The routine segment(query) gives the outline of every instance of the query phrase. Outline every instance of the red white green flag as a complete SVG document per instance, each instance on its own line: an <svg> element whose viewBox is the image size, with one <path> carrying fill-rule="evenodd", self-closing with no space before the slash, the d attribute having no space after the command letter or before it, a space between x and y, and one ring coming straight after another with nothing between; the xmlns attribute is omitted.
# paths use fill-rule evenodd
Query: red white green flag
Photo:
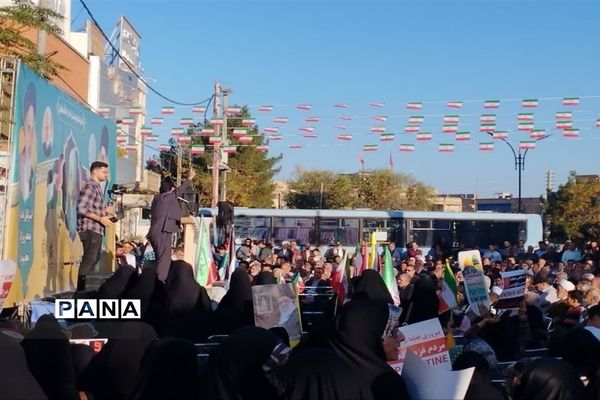
<svg viewBox="0 0 600 400"><path fill-rule="evenodd" d="M202 113L202 114L206 112L206 107L200 106L195 106L192 108L192 112L195 113Z"/></svg>
<svg viewBox="0 0 600 400"><path fill-rule="evenodd" d="M534 120L534 116L533 113L519 113L517 119L519 121L532 121Z"/></svg>
<svg viewBox="0 0 600 400"><path fill-rule="evenodd" d="M338 108L345 109L349 107L349 104L343 103L338 103L333 106L336 108Z"/></svg>
<svg viewBox="0 0 600 400"><path fill-rule="evenodd" d="M212 144L220 144L222 143L222 139L221 136L213 136L209 137L209 143Z"/></svg>
<svg viewBox="0 0 600 400"><path fill-rule="evenodd" d="M305 132L310 133L314 132L315 127L301 127L300 130L301 132Z"/></svg>
<svg viewBox="0 0 600 400"><path fill-rule="evenodd" d="M432 134L430 133L425 133L421 132L423 133L418 133L416 136L416 140L421 141L428 141L432 140Z"/></svg>
<svg viewBox="0 0 600 400"><path fill-rule="evenodd" d="M305 111L309 111L312 107L311 105L305 104L301 104L296 107L297 109Z"/></svg>
<svg viewBox="0 0 600 400"><path fill-rule="evenodd" d="M223 152L227 154L235 154L237 150L237 147L234 145L223 146Z"/></svg>
<svg viewBox="0 0 600 400"><path fill-rule="evenodd" d="M307 132L303 134L303 137L306 138L314 139L318 137L316 133L312 132Z"/></svg>
<svg viewBox="0 0 600 400"><path fill-rule="evenodd" d="M340 140L347 141L351 141L353 136L352 134L341 134L337 136L337 139Z"/></svg>
<svg viewBox="0 0 600 400"><path fill-rule="evenodd" d="M256 148L257 151L265 153L269 151L268 150L271 148L267 145L258 145Z"/></svg>
<svg viewBox="0 0 600 400"><path fill-rule="evenodd" d="M384 123L387 122L388 118L387 116L372 116L371 118L376 121Z"/></svg>
<svg viewBox="0 0 600 400"><path fill-rule="evenodd" d="M166 144L163 144L159 145L159 151L164 152L170 152L171 150L171 145Z"/></svg>
<svg viewBox="0 0 600 400"><path fill-rule="evenodd" d="M248 134L249 130L248 128L243 128L237 127L233 129L232 134L233 137L238 138L245 136Z"/></svg>
<svg viewBox="0 0 600 400"><path fill-rule="evenodd" d="M403 152L413 152L415 148L415 145L413 144L401 144L399 148L400 151Z"/></svg>
<svg viewBox="0 0 600 400"><path fill-rule="evenodd" d="M385 133L385 127L381 127L379 126L377 127L373 127L370 129L371 133Z"/></svg>
<svg viewBox="0 0 600 400"><path fill-rule="evenodd" d="M156 135L149 135L145 137L145 141L148 142L157 142L159 137Z"/></svg>
<svg viewBox="0 0 600 400"><path fill-rule="evenodd" d="M439 305L438 314L442 314L442 313L457 307L457 298L458 286L453 272L450 267L448 261L446 261L443 280L441 282L441 292L439 296Z"/></svg>
<svg viewBox="0 0 600 400"><path fill-rule="evenodd" d="M460 120L460 116L458 115L445 115L443 118L443 123L446 124L458 124Z"/></svg>
<svg viewBox="0 0 600 400"><path fill-rule="evenodd" d="M580 99L577 97L568 97L570 98L565 98L562 100L562 104L565 106L576 106L580 104Z"/></svg>
<svg viewBox="0 0 600 400"><path fill-rule="evenodd" d="M260 105L258 109L259 112L271 112L273 110L273 106L271 105Z"/></svg>
<svg viewBox="0 0 600 400"><path fill-rule="evenodd" d="M404 132L407 133L418 133L420 130L420 126L413 126L409 125L404 128Z"/></svg>
<svg viewBox="0 0 600 400"><path fill-rule="evenodd" d="M222 118L211 118L211 120L209 122L210 125L213 126L220 126L224 125L224 119ZM191 118L190 119L191 121Z"/></svg>
<svg viewBox="0 0 600 400"><path fill-rule="evenodd" d="M178 140L178 143L183 144L190 144L192 139L191 136L179 136L177 140Z"/></svg>
<svg viewBox="0 0 600 400"><path fill-rule="evenodd" d="M344 116L340 116L339 119L346 121L350 121L354 118L350 115L342 115Z"/></svg>
<svg viewBox="0 0 600 400"><path fill-rule="evenodd" d="M334 127L334 128L342 130L346 130L348 128L344 125L337 125L335 126Z"/></svg>
<svg viewBox="0 0 600 400"><path fill-rule="evenodd" d="M496 124L494 123L482 123L480 126L480 132L494 132L496 129Z"/></svg>
<svg viewBox="0 0 600 400"><path fill-rule="evenodd" d="M445 124L442 129L442 132L445 133L456 133L458 130L458 126L456 125L449 125Z"/></svg>
<svg viewBox="0 0 600 400"><path fill-rule="evenodd" d="M97 111L99 115L104 116L106 116L110 114L110 108L108 107L99 107Z"/></svg>
<svg viewBox="0 0 600 400"><path fill-rule="evenodd" d="M393 141L394 139L394 134L392 133L384 133L380 135L380 141Z"/></svg>
<svg viewBox="0 0 600 400"><path fill-rule="evenodd" d="M120 136L120 135L116 137L116 143L120 145L122 145L128 143L129 139L129 136Z"/></svg>
<svg viewBox="0 0 600 400"><path fill-rule="evenodd" d="M184 134L185 132L184 128L173 128L170 130L170 134L173 136L180 136Z"/></svg>
<svg viewBox="0 0 600 400"><path fill-rule="evenodd" d="M286 124L288 122L288 118L286 117L277 117L273 119L273 123L282 124Z"/></svg>
<svg viewBox="0 0 600 400"><path fill-rule="evenodd" d="M493 134L493 138L496 139L507 139L508 137L508 132L504 131L495 131Z"/></svg>
<svg viewBox="0 0 600 400"><path fill-rule="evenodd" d="M202 145L192 145L191 147L190 154L193 155L200 155L204 154L205 150L205 147Z"/></svg>
<svg viewBox="0 0 600 400"><path fill-rule="evenodd" d="M526 121L528 122L523 121L518 123L517 129L521 131L530 131L534 129L534 125L533 122Z"/></svg>
<svg viewBox="0 0 600 400"><path fill-rule="evenodd" d="M482 114L480 117L480 123L495 123L496 121L496 115L494 114Z"/></svg>
<svg viewBox="0 0 600 400"><path fill-rule="evenodd" d="M214 135L215 133L215 129L211 128L202 128L200 132L200 135L204 137L208 137Z"/></svg>
<svg viewBox="0 0 600 400"><path fill-rule="evenodd" d="M266 127L265 129L264 127L264 132L271 133L278 133L279 129L278 127Z"/></svg>
<svg viewBox="0 0 600 400"><path fill-rule="evenodd" d="M556 112L555 116L556 120L571 120L572 118L572 112L568 111L563 111L559 112Z"/></svg>
<svg viewBox="0 0 600 400"><path fill-rule="evenodd" d="M168 106L166 106L161 108L161 114L167 115L171 115L174 114L175 110L174 107Z"/></svg>
<svg viewBox="0 0 600 400"><path fill-rule="evenodd" d="M253 139L253 137L249 136L242 136L241 138L240 136L238 140L240 144L247 144L252 143Z"/></svg>
<svg viewBox="0 0 600 400"><path fill-rule="evenodd" d="M438 148L439 152L453 152L455 147L454 144L450 143L441 143Z"/></svg>
<svg viewBox="0 0 600 400"><path fill-rule="evenodd" d="M386 246L384 251L383 270L382 278L394 302L394 305L398 306L400 303L400 297L397 282L394 273L394 267L392 257L388 247Z"/></svg>
<svg viewBox="0 0 600 400"><path fill-rule="evenodd" d="M494 143L492 142L480 142L479 145L479 150L484 151L489 151L494 150Z"/></svg>
<svg viewBox="0 0 600 400"><path fill-rule="evenodd" d="M538 107L538 99L524 99L523 101L522 99L521 106L524 108L534 108Z"/></svg>
<svg viewBox="0 0 600 400"><path fill-rule="evenodd" d="M599 128L600 128L600 118L596 120L596 127Z"/></svg>
<svg viewBox="0 0 600 400"><path fill-rule="evenodd" d="M210 240L208 222L207 224L202 216L200 219L198 233L198 250L196 258L196 281L203 287L210 285L218 279L216 264L213 257Z"/></svg>
<svg viewBox="0 0 600 400"><path fill-rule="evenodd" d="M467 141L471 139L471 136L469 132L457 132L455 136L455 139L458 141Z"/></svg>
<svg viewBox="0 0 600 400"><path fill-rule="evenodd" d="M127 144L123 146L120 147L123 149L128 152L133 152L137 151L137 144Z"/></svg>
<svg viewBox="0 0 600 400"><path fill-rule="evenodd" d="M305 122L314 123L318 123L320 121L320 117L317 117L313 116L311 117L307 117L305 118Z"/></svg>
<svg viewBox="0 0 600 400"><path fill-rule="evenodd" d="M239 107L228 107L226 113L227 111L227 115L234 116L241 115L242 109Z"/></svg>
<svg viewBox="0 0 600 400"><path fill-rule="evenodd" d="M575 137L579 137L580 133L579 129L567 129L563 130L562 136L570 138Z"/></svg>
<svg viewBox="0 0 600 400"><path fill-rule="evenodd" d="M349 284L349 278L348 261L347 250L342 259L333 274L332 281L332 288L337 295L339 304L344 304L348 292ZM302 279L298 277L298 282L302 281ZM294 277L296 278L296 274Z"/></svg>
<svg viewBox="0 0 600 400"><path fill-rule="evenodd" d="M486 100L484 103L484 108L488 109L492 109L499 108L500 104L500 101L498 100Z"/></svg>
<svg viewBox="0 0 600 400"><path fill-rule="evenodd" d="M145 127L145 126L140 129L140 134L144 136L151 135L153 131L151 127Z"/></svg>
<svg viewBox="0 0 600 400"><path fill-rule="evenodd" d="M384 103L378 102L371 102L369 105L374 108L382 108L386 105Z"/></svg>
<svg viewBox="0 0 600 400"><path fill-rule="evenodd" d="M156 117L151 119L151 124L154 125L162 125L164 122L164 118L160 117Z"/></svg>
<svg viewBox="0 0 600 400"><path fill-rule="evenodd" d="M268 140L273 141L277 141L282 140L282 135L269 135L268 138Z"/></svg>
<svg viewBox="0 0 600 400"><path fill-rule="evenodd" d="M143 114L143 111L141 107L130 107L128 111L129 115L139 115Z"/></svg>
<svg viewBox="0 0 600 400"><path fill-rule="evenodd" d="M368 144L363 146L363 150L364 152L368 152L377 151L378 149L378 145L376 144Z"/></svg>
<svg viewBox="0 0 600 400"><path fill-rule="evenodd" d="M302 145L298 144L293 144L289 145L289 148L292 149L301 149L302 147Z"/></svg>
<svg viewBox="0 0 600 400"><path fill-rule="evenodd" d="M422 116L409 116L408 121L409 124L422 124L424 121L424 117Z"/></svg>
<svg viewBox="0 0 600 400"><path fill-rule="evenodd" d="M559 129L568 129L572 128L573 124L572 121L557 121L556 124L556 128Z"/></svg>
<svg viewBox="0 0 600 400"><path fill-rule="evenodd" d="M185 126L189 126L193 124L193 120L194 119L185 117L180 119L180 123L178 124Z"/></svg>
<svg viewBox="0 0 600 400"><path fill-rule="evenodd" d="M519 149L527 150L531 149L535 149L536 146L535 141L521 141L519 144Z"/></svg>
<svg viewBox="0 0 600 400"><path fill-rule="evenodd" d="M126 126L133 125L135 122L134 118L130 117L125 117L121 119L121 123Z"/></svg>
<svg viewBox="0 0 600 400"><path fill-rule="evenodd" d="M256 125L256 120L253 118L244 118L246 119L242 119L241 125L245 127L252 127Z"/></svg>
<svg viewBox="0 0 600 400"><path fill-rule="evenodd" d="M545 137L546 135L546 131L544 130L532 130L530 134L530 138L536 139Z"/></svg>
<svg viewBox="0 0 600 400"><path fill-rule="evenodd" d="M463 106L463 102L461 101L450 101L445 105L449 108L462 108Z"/></svg>
<svg viewBox="0 0 600 400"><path fill-rule="evenodd" d="M414 110L418 110L422 109L423 105L421 102L410 102L406 104L406 109Z"/></svg>

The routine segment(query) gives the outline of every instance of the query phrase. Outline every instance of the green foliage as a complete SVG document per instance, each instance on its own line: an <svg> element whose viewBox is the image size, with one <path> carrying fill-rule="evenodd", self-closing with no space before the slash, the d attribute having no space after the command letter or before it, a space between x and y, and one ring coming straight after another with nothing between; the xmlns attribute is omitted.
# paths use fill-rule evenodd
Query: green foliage
<svg viewBox="0 0 600 400"><path fill-rule="evenodd" d="M238 146L235 154L229 155L227 163L231 171L227 175L227 199L240 207L267 208L272 207L275 187L273 177L279 170L277 163L281 160L282 156L270 157L256 150L255 146L263 143L263 138L258 132L258 128L252 128L248 134L254 138L250 146ZM182 166L184 170L193 167L197 172L194 182L200 193L200 207L210 207L212 196L212 170L207 168L212 165L214 147L208 145L208 138L199 136L198 132L203 126L191 127L188 132L192 137L192 144L205 144L206 153L200 156L190 156L190 146L181 147L183 161ZM158 159L148 159L146 168L155 172L168 176L177 177L177 156L178 146L177 141L170 139L171 151L161 153ZM241 127L241 118L228 119L228 128ZM242 107L242 118L251 118L247 107ZM238 145L237 139L230 137L230 143Z"/></svg>
<svg viewBox="0 0 600 400"><path fill-rule="evenodd" d="M61 34L61 30L53 21L62 19L61 15L49 9L34 6L23 0L16 0L14 6L0 7L0 55L20 58L29 67L47 79L58 74L62 70L66 69L63 65L50 59L47 55L38 54L36 43L22 35L29 30L36 29L47 33L56 36Z"/></svg>
<svg viewBox="0 0 600 400"><path fill-rule="evenodd" d="M357 208L368 208L382 210L400 209L407 210L429 210L435 193L433 189L415 180L412 176L383 170L376 170L371 172L348 175L343 175L321 170L303 171L299 170L296 174L296 178L288 182L290 191L286 198L286 202L290 208L319 208L321 200L321 185L323 185L322 204L322 209Z"/></svg>
<svg viewBox="0 0 600 400"><path fill-rule="evenodd" d="M577 180L572 172L566 184L560 186L556 192L549 192L545 204L545 209L548 221L550 225L551 239L561 241L568 239L597 239L600 235L600 181L596 180Z"/></svg>

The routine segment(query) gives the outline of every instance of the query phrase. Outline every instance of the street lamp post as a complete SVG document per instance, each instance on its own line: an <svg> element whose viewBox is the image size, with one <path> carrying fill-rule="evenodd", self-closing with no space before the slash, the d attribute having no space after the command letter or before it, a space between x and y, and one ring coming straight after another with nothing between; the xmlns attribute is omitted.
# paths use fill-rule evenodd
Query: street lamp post
<svg viewBox="0 0 600 400"><path fill-rule="evenodd" d="M515 168L518 172L518 213L522 213L522 172L525 168L525 159L529 149L527 149L522 153L520 148L515 149L511 143L503 138L499 139L506 143L512 152L514 157ZM534 142L538 142L539 141L547 138L552 135L547 135L536 139ZM493 137L493 132L484 132L489 135Z"/></svg>

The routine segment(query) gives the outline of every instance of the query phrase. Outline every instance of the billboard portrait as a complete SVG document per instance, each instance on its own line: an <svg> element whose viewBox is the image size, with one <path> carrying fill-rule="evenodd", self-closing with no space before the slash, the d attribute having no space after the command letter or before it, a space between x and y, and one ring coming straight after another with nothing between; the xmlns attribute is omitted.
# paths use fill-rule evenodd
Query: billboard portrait
<svg viewBox="0 0 600 400"><path fill-rule="evenodd" d="M96 160L106 161L112 168L116 162L115 123L96 114L20 63L17 72L17 81L14 100L13 129L7 212L6 258L16 261L18 270L6 303L72 290L75 280L82 251L77 232L77 214L76 203L79 191L89 176L89 165ZM108 185L114 180L114 166Z"/></svg>

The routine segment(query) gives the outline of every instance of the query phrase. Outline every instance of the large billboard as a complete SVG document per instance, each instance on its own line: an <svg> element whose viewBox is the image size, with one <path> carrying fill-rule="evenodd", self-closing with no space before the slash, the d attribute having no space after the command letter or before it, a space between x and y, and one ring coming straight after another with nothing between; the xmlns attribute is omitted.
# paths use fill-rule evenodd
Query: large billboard
<svg viewBox="0 0 600 400"><path fill-rule="evenodd" d="M6 303L7 307L16 301L71 290L76 280L82 249L77 233L77 215L76 204L78 192L89 176L89 165L96 160L106 161L111 167L116 165L115 123L92 112L20 63L17 73L17 82L14 100L13 127L8 195L5 258L17 261L18 271ZM107 186L114 182L114 166Z"/></svg>

